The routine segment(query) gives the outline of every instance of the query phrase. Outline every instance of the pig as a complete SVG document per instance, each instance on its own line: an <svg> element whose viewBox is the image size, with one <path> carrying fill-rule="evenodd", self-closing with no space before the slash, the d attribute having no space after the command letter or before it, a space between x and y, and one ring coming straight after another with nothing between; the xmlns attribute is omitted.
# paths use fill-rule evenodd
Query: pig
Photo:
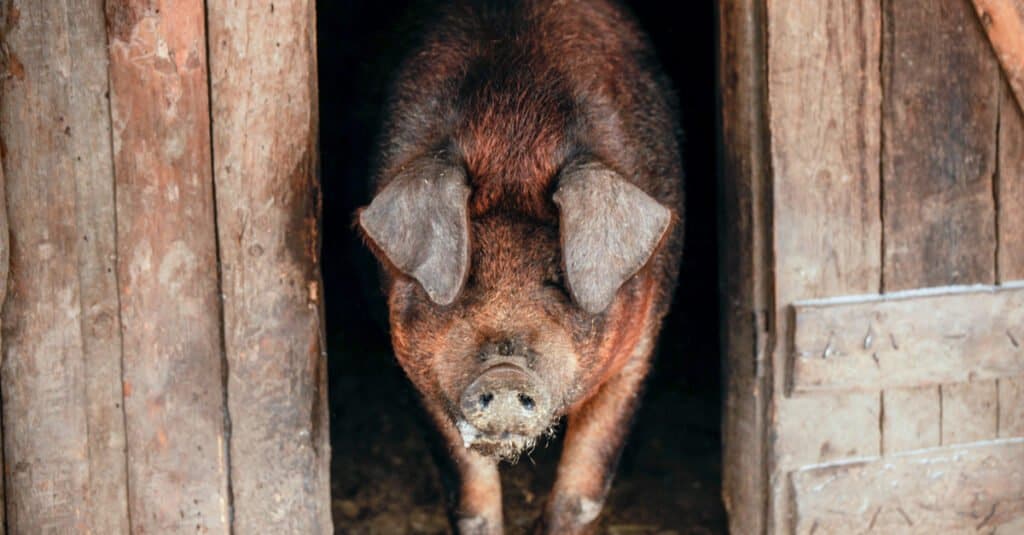
<svg viewBox="0 0 1024 535"><path fill-rule="evenodd" d="M464 1L438 7L395 76L382 130L378 168L371 188L376 194L355 216L358 229L380 263L394 353L448 446L459 480L452 520L458 533L503 533L499 461L515 461L566 419L566 432L555 481L536 526L539 533L592 533L605 500L651 360L656 338L674 292L682 247L683 200L680 137L673 93L644 34L626 9L608 0Z"/></svg>

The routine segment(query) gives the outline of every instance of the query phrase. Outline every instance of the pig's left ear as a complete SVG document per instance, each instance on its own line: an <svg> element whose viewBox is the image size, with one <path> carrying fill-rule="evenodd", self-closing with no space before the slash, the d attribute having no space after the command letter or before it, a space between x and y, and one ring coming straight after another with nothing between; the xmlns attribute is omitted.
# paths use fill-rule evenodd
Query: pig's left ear
<svg viewBox="0 0 1024 535"><path fill-rule="evenodd" d="M672 214L670 210L613 171L599 164L589 164L564 171L553 201L559 206L562 247L567 281L570 292L578 305L591 314L600 313L609 306L620 286L642 268L649 260L671 224Z"/></svg>
<svg viewBox="0 0 1024 535"><path fill-rule="evenodd" d="M467 276L469 264L469 247L467 201L471 190L465 183L465 175L460 169L440 162L430 160L409 166L378 193L369 206L359 212L358 221L367 236L396 268L419 282L433 302L447 306L456 298Z"/></svg>

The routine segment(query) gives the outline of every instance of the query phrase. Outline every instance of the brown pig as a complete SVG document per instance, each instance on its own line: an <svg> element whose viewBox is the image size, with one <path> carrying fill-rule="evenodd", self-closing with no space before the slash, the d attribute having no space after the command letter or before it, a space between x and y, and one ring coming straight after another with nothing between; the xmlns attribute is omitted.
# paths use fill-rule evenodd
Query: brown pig
<svg viewBox="0 0 1024 535"><path fill-rule="evenodd" d="M623 8L604 0L458 1L439 9L396 77L384 130L375 198L357 214L359 228L382 264L394 352L449 445L461 483L454 513L460 533L502 533L499 460L515 460L566 416L568 425L556 480L539 524L541 532L562 534L594 531L650 362L652 348L675 287L682 242L682 174L672 93L640 28Z"/></svg>

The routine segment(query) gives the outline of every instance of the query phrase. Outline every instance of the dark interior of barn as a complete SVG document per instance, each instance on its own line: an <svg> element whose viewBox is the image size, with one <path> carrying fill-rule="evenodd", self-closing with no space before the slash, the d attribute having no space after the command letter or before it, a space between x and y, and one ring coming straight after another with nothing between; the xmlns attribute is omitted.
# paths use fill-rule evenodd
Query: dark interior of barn
<svg viewBox="0 0 1024 535"><path fill-rule="evenodd" d="M323 274L325 286L333 463L332 483L335 530L340 533L447 533L449 529L436 459L438 447L414 391L390 353L384 302L379 290L375 260L352 229L352 212L369 201L368 182L387 81L400 59L403 17L413 2L406 0L323 0L318 2L321 170L323 197ZM628 2L652 40L660 59L677 91L685 135L686 241L679 287L661 335L655 365L602 517L601 533L725 533L725 517L720 498L720 409L721 389L719 348L716 165L718 143L715 62L715 15L713 2L688 3L684 16L674 4L644 0ZM505 524L508 533L526 532L538 515L558 461L559 439L537 448L515 466L503 466Z"/></svg>

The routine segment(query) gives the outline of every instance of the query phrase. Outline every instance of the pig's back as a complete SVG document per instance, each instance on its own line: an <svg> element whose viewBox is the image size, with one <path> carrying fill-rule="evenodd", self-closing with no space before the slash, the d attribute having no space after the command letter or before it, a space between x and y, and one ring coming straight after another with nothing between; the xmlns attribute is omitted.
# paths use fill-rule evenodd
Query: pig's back
<svg viewBox="0 0 1024 535"><path fill-rule="evenodd" d="M420 44L408 56L394 86L385 136L381 178L384 182L411 159L428 155L451 159L457 165L464 165L474 190L470 214L479 214L498 208L513 208L541 218L555 217L549 194L559 169L575 158L591 157L600 160L664 204L681 211L681 170L672 92L658 68L652 50L630 15L610 2L589 0L533 1L512 2L464 1L441 7L425 24Z"/></svg>

